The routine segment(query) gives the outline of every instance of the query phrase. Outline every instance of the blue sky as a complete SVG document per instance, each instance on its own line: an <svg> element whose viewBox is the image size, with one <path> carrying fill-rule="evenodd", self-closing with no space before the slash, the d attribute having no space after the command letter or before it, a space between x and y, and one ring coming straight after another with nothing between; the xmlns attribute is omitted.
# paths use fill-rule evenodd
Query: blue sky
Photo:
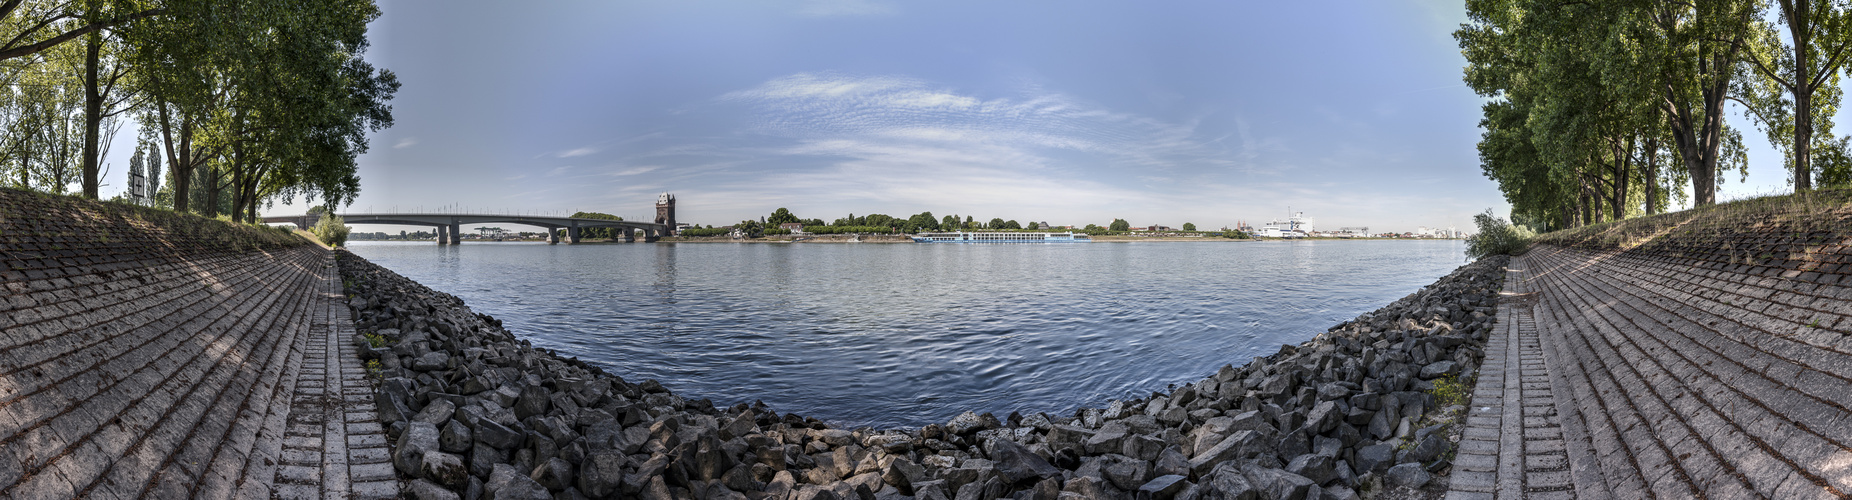
<svg viewBox="0 0 1852 500"><path fill-rule="evenodd" d="M676 192L682 221L724 225L786 206L801 217L830 220L849 213L906 216L920 211L1067 224L1106 223L1117 216L1133 223L1217 227L1304 211L1325 228L1366 225L1377 231L1469 224L1472 213L1506 207L1494 184L1481 176L1474 148L1481 100L1459 82L1463 60L1450 34L1466 18L1459 2L903 2L840 0L787 2L635 1L613 2L445 2L384 0L367 58L398 73L404 86L393 102L397 125L373 136L373 150L360 159L363 193L347 211L429 210L446 205L479 210L563 213L585 210L649 219L657 192ZM1724 194L1778 190L1779 160L1751 129L1744 131L1773 170L1724 188ZM300 207L278 205L266 213L300 213Z"/></svg>

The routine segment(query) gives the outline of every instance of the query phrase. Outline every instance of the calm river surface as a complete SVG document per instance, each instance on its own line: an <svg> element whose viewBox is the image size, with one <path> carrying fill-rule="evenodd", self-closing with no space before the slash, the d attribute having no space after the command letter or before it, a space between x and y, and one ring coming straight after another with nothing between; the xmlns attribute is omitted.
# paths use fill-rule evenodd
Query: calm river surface
<svg viewBox="0 0 1852 500"><path fill-rule="evenodd" d="M1337 324L1419 290L1465 262L1460 241L1273 241L1265 242L1156 242L1019 245L658 243L566 245L504 243L352 242L351 251L434 289L460 296L476 311L498 317L514 334L594 363L633 382L654 377L682 397L712 399L719 407L759 399L775 409L849 425L910 426L944 422L963 410L1071 413L1074 409L1198 380L1222 366L1277 351L1279 344L1303 342Z"/></svg>

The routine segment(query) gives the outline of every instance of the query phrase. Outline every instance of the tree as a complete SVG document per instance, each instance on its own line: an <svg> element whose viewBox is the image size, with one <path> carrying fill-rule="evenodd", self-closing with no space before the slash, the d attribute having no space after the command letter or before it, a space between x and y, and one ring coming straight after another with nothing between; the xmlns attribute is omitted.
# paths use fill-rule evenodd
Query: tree
<svg viewBox="0 0 1852 500"><path fill-rule="evenodd" d="M1788 42L1785 47L1772 27L1758 26L1759 42L1754 50L1744 51L1763 84L1787 95L1791 100L1780 99L1778 94L1740 100L1761 123L1775 145L1786 150L1796 192L1812 189L1813 150L1822 137L1830 138L1831 118L1840 99L1839 74L1846 61L1848 46L1852 46L1852 19L1848 19L1847 6L1836 0L1779 0L1780 23L1787 28ZM1785 48L1786 55L1778 56L1773 52Z"/></svg>
<svg viewBox="0 0 1852 500"><path fill-rule="evenodd" d="M1013 220L1008 220L1010 221L1005 221L1000 225L1001 229L1005 229L1014 230L1023 228L1017 221Z"/></svg>
<svg viewBox="0 0 1852 500"><path fill-rule="evenodd" d="M1197 227L1193 223L1185 222L1182 226L1182 231L1196 231Z"/></svg>
<svg viewBox="0 0 1852 500"><path fill-rule="evenodd" d="M775 227L781 224L790 223L799 223L803 221L786 209L781 207L772 212L766 219L766 224Z"/></svg>
<svg viewBox="0 0 1852 500"><path fill-rule="evenodd" d="M907 232L914 232L920 230L940 230L940 225L939 220L934 217L932 213L928 211L912 216L907 220L906 229Z"/></svg>
<svg viewBox="0 0 1852 500"><path fill-rule="evenodd" d="M1000 218L993 218L987 223L985 227L993 229L999 229L1004 228L1006 221Z"/></svg>
<svg viewBox="0 0 1852 500"><path fill-rule="evenodd" d="M580 229L581 238L592 238L615 239L622 237L622 228L604 227L585 227ZM623 221L622 217L604 213L580 211L569 216L572 218Z"/></svg>
<svg viewBox="0 0 1852 500"><path fill-rule="evenodd" d="M1114 231L1126 231L1130 230L1130 223L1123 219L1115 219L1110 223L1109 230Z"/></svg>

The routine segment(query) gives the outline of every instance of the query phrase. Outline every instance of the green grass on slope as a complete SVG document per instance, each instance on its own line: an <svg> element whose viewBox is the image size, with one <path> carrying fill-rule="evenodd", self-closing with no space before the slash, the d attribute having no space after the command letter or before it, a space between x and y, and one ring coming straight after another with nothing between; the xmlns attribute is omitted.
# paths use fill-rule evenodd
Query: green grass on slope
<svg viewBox="0 0 1852 500"><path fill-rule="evenodd" d="M1852 232L1852 189L1831 189L1795 194L1752 198L1676 212L1629 219L1546 233L1535 238L1536 243L1595 250L1628 250L1666 239L1701 238L1712 235L1737 234L1747 231L1798 237L1824 243L1835 236L1843 237Z"/></svg>
<svg viewBox="0 0 1852 500"><path fill-rule="evenodd" d="M243 224L160 209L10 188L0 188L0 248L32 241L74 248L121 242L154 240L188 244L220 251L266 250L301 245L308 242L286 229L252 224Z"/></svg>

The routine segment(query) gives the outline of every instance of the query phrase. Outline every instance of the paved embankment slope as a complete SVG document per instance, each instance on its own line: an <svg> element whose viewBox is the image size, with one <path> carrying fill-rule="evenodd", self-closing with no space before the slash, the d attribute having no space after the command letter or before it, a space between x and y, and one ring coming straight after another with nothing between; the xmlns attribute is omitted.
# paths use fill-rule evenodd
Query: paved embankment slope
<svg viewBox="0 0 1852 500"><path fill-rule="evenodd" d="M1852 491L1852 288L1852 216L1843 191L1796 199L1761 200L1689 214L1673 214L1634 225L1601 227L1552 238L1515 261L1508 292L1519 293L1501 305L1500 316L1514 318L1500 333L1518 343L1504 369L1521 380L1492 385L1495 358L1489 355L1472 413L1489 445L1462 444L1459 465L1479 475L1455 474L1451 498L1846 498ZM1498 459L1469 468L1468 452Z"/></svg>
<svg viewBox="0 0 1852 500"><path fill-rule="evenodd" d="M310 341L335 338L336 316L346 314L328 294L340 290L328 252L288 234L142 208L0 189L0 350L0 498L221 498L320 497L325 483L320 477L290 480L291 464L310 463L321 473L319 422L325 409L346 407L339 398L325 398L334 349L313 349ZM354 374L358 402L370 400L363 375ZM397 491L388 469L383 485Z"/></svg>

